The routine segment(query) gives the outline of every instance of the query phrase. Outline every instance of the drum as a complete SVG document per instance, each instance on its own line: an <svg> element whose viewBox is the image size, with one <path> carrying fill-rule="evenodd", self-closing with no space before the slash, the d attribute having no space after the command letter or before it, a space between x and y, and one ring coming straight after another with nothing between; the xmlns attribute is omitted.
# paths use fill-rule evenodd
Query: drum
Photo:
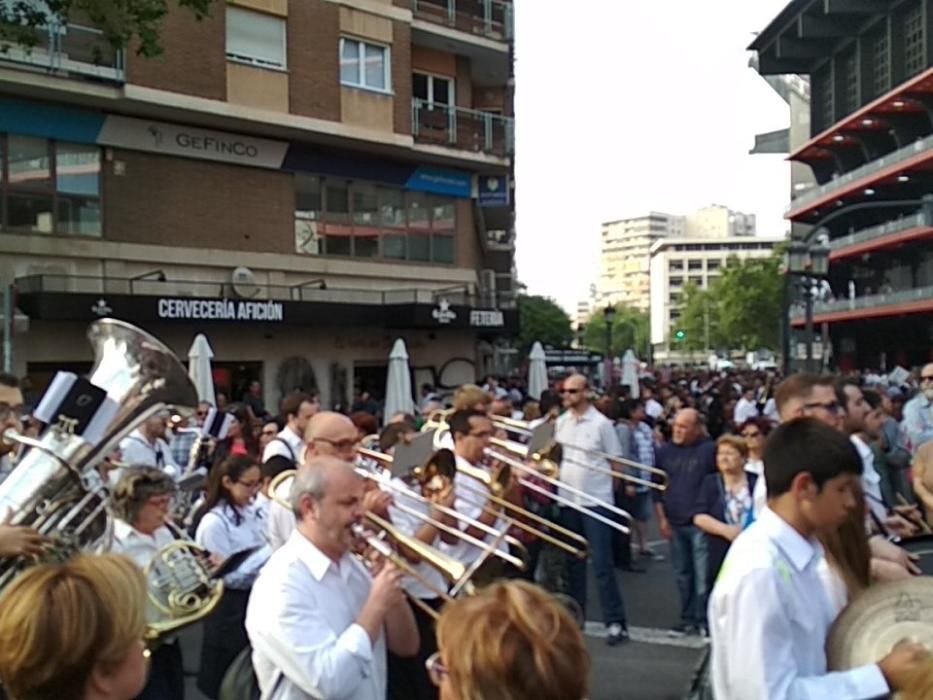
<svg viewBox="0 0 933 700"><path fill-rule="evenodd" d="M902 539L897 544L910 553L918 557L917 563L923 574L928 576L933 575L933 534L924 534Z"/></svg>

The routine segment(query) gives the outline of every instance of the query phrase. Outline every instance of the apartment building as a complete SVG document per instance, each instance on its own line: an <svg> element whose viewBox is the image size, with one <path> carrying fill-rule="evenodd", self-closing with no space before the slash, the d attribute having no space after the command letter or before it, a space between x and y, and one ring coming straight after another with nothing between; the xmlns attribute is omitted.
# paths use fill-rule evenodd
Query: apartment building
<svg viewBox="0 0 933 700"><path fill-rule="evenodd" d="M793 239L809 244L821 239L830 247L829 283L833 294L814 303L814 329L830 337L833 362L842 368L914 366L933 358L933 202L925 201L933 190L933 123L929 107L933 98L933 0L817 2L813 0L793 0L757 37L750 48L758 53L758 71L765 76L796 74L810 76L810 132L805 142L794 148L789 159L812 170L814 184L796 191L786 216L793 224ZM792 310L792 349L807 342L802 304Z"/></svg>
<svg viewBox="0 0 933 700"><path fill-rule="evenodd" d="M656 361L679 361L672 335L677 330L682 311L682 292L690 284L706 290L721 274L730 258L742 260L770 256L776 246L783 242L784 238L734 236L726 238L714 236L710 237L688 237L660 240L652 246L650 254L650 330L653 355Z"/></svg>
<svg viewBox="0 0 933 700"><path fill-rule="evenodd" d="M644 216L603 223L602 228L600 271L597 287L597 301L599 305L622 304L647 312L650 300L650 261L652 248L658 241L687 236L721 238L756 235L755 215L741 213L720 205L712 205L683 216L654 212Z"/></svg>
<svg viewBox="0 0 933 700"><path fill-rule="evenodd" d="M14 370L41 385L57 369L85 370L93 358L83 337L88 321L109 315L138 324L164 340L184 359L195 333L206 332L214 351L216 383L236 398L251 379L262 380L270 407L295 386L319 390L326 405L346 405L354 389L383 393L388 351L397 336L406 340L416 381L453 386L499 368L508 335L515 329L512 22L512 3L493 0L219 0L200 23L174 3L162 31L163 56L151 59L109 49L96 31L78 23L50 26L38 48L0 53L0 282L14 285L18 311L28 317L28 330L15 336Z"/></svg>

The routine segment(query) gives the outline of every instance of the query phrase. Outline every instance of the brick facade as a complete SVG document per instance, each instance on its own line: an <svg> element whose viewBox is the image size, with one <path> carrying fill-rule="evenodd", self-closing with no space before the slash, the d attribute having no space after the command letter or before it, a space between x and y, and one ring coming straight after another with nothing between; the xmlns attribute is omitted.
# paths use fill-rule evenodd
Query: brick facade
<svg viewBox="0 0 933 700"><path fill-rule="evenodd" d="M173 92L219 100L226 100L226 62L225 53L226 31L224 2L215 2L211 7L210 16L197 22L190 11L172 4L161 29L160 40L164 51L161 56L149 59L137 56L131 47L127 52L126 78L128 83Z"/></svg>
<svg viewBox="0 0 933 700"><path fill-rule="evenodd" d="M122 163L124 175L114 175L114 162L105 163L104 176L105 238L109 240L183 247L209 248L242 251L289 253L294 252L294 201L293 178L287 173L129 151L115 150L114 161Z"/></svg>
<svg viewBox="0 0 933 700"><path fill-rule="evenodd" d="M412 63L411 30L410 25L402 22L393 22L392 71L392 84L394 96L394 132L404 134L411 134L412 130L411 120L412 116Z"/></svg>
<svg viewBox="0 0 933 700"><path fill-rule="evenodd" d="M321 0L304 0L289 4L288 32L289 102L292 114L336 121L341 120L341 105L339 51L339 5Z"/></svg>

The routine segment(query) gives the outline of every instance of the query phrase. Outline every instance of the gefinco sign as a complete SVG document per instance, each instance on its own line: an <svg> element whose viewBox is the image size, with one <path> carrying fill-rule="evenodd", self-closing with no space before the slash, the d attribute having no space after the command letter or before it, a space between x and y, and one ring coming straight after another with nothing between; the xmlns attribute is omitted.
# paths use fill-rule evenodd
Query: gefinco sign
<svg viewBox="0 0 933 700"><path fill-rule="evenodd" d="M98 137L99 144L176 156L225 162L256 167L280 169L288 147L287 143L223 132L196 128L155 121L108 115Z"/></svg>

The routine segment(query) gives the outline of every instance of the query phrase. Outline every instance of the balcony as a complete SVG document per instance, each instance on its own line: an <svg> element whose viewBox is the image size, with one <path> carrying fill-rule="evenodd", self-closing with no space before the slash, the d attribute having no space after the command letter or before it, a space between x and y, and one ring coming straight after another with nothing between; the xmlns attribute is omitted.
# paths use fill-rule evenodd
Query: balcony
<svg viewBox="0 0 933 700"><path fill-rule="evenodd" d="M927 312L933 311L933 285L913 289L887 292L846 299L840 299L824 302L814 303L814 323L825 323ZM794 326L802 326L805 321L803 309L798 306L791 310L791 319Z"/></svg>
<svg viewBox="0 0 933 700"><path fill-rule="evenodd" d="M859 190L885 178L914 167L926 166L933 158L933 135L929 135L909 145L863 165L820 186L814 187L798 195L792 203L792 209L787 213L787 218L794 219L801 217L824 203L841 197L854 191Z"/></svg>
<svg viewBox="0 0 933 700"><path fill-rule="evenodd" d="M502 157L512 156L514 149L514 120L489 113L465 109L414 99L412 105L412 126L414 140L419 143L447 147Z"/></svg>
<svg viewBox="0 0 933 700"><path fill-rule="evenodd" d="M0 53L0 64L14 64L57 75L69 76L80 76L121 83L125 80L123 53L106 42L101 31L72 24L64 26L56 25L41 31L38 44L30 49L13 46Z"/></svg>
<svg viewBox="0 0 933 700"><path fill-rule="evenodd" d="M513 7L510 3L499 0L411 0L413 18L496 41L509 42L513 37Z"/></svg>
<svg viewBox="0 0 933 700"><path fill-rule="evenodd" d="M903 243L933 236L933 221L928 221L924 213L920 212L916 214L862 230L852 234L833 239L829 243L831 261L863 254L867 252L899 245Z"/></svg>

